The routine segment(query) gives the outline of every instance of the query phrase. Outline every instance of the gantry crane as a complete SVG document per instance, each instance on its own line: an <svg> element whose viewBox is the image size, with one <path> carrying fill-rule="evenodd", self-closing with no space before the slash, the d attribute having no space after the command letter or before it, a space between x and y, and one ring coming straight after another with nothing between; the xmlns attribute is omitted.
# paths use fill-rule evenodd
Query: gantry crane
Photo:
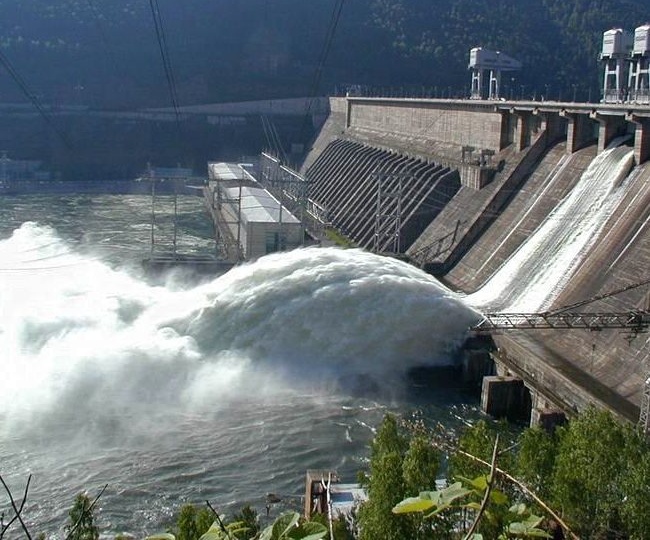
<svg viewBox="0 0 650 540"><path fill-rule="evenodd" d="M646 332L650 326L650 311L643 309L636 309L625 312L588 312L574 311L581 306L637 288L650 283L649 279L616 290L565 306L555 310L538 313L489 313L483 314L483 319L471 329L478 333L505 330L549 330L584 329L592 331L600 331L604 329L621 329L626 331L628 340L632 340L642 333ZM640 407L639 426L645 434L650 435L650 366L646 366L644 385Z"/></svg>

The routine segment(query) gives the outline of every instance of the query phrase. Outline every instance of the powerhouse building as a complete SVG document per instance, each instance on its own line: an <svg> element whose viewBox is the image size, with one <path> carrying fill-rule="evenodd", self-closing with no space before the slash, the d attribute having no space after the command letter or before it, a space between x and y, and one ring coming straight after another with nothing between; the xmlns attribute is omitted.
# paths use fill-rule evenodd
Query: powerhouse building
<svg viewBox="0 0 650 540"><path fill-rule="evenodd" d="M244 165L232 163L212 162L208 164L209 186L212 196L212 203L218 215L217 223L223 235L227 235L237 246L243 259L251 260L273 252L293 249L303 245L304 231L302 223L282 204L273 195L263 188Z"/></svg>

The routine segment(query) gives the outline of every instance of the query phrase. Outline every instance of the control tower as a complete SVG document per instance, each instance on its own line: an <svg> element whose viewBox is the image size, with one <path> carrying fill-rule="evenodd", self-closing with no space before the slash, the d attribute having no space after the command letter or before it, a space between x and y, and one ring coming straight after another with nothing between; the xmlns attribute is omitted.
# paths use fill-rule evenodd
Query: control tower
<svg viewBox="0 0 650 540"><path fill-rule="evenodd" d="M618 28L604 31L602 49L600 58L604 65L603 94L602 101L608 103L620 103L626 101L627 97L627 91L625 87L625 72L630 53L633 47L633 36L631 32Z"/></svg>
<svg viewBox="0 0 650 540"><path fill-rule="evenodd" d="M634 42L630 58L630 67L628 84L629 92L628 101L645 104L650 104L650 23L636 28L634 35Z"/></svg>
<svg viewBox="0 0 650 540"><path fill-rule="evenodd" d="M522 65L519 61L498 51L493 51L477 47L470 49L469 62L469 68L472 72L471 99L484 99L483 78L484 71L489 70L489 86L487 99L495 100L500 98L500 93L501 71L512 71L521 69Z"/></svg>

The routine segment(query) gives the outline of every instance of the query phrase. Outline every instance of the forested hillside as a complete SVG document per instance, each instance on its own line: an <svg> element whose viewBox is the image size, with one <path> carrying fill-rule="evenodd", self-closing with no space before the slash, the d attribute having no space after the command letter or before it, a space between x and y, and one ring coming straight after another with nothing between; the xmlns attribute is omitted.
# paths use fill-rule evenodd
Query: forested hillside
<svg viewBox="0 0 650 540"><path fill-rule="evenodd" d="M598 92L598 55L603 31L616 25L632 29L650 20L650 6L643 0L350 0L346 1L322 73L319 93L331 93L337 85L356 84L377 87L416 87L463 95L470 83L467 68L468 49L475 46L498 49L525 62L523 70L504 81L505 91L515 95L548 94L553 98L573 92L584 98ZM34 93L47 102L117 107L170 104L150 3L145 0L0 0L0 49ZM337 0L158 0L180 104L303 95L310 92ZM14 80L4 71L0 81L2 102L24 99Z"/></svg>

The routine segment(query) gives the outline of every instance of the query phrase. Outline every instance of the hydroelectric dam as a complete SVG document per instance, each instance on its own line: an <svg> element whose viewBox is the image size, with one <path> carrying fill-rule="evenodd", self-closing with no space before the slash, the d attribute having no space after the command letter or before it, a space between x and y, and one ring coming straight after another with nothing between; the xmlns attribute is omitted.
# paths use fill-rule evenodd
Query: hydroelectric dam
<svg viewBox="0 0 650 540"><path fill-rule="evenodd" d="M544 101L421 99L348 96L329 99L329 114L299 171L309 183L308 208L318 209L318 218L368 250L399 255L439 278L448 287L467 296L465 301L481 312L548 312L578 304L581 312L620 313L647 309L649 286L634 286L647 281L650 262L650 105L633 103L587 103ZM591 405L609 410L628 421L647 423L650 377L647 334L630 335L606 326L596 331L581 329L512 330L491 333L489 360L483 346L465 352L466 375L483 378L483 408L498 415L529 414L533 423L580 411Z"/></svg>

